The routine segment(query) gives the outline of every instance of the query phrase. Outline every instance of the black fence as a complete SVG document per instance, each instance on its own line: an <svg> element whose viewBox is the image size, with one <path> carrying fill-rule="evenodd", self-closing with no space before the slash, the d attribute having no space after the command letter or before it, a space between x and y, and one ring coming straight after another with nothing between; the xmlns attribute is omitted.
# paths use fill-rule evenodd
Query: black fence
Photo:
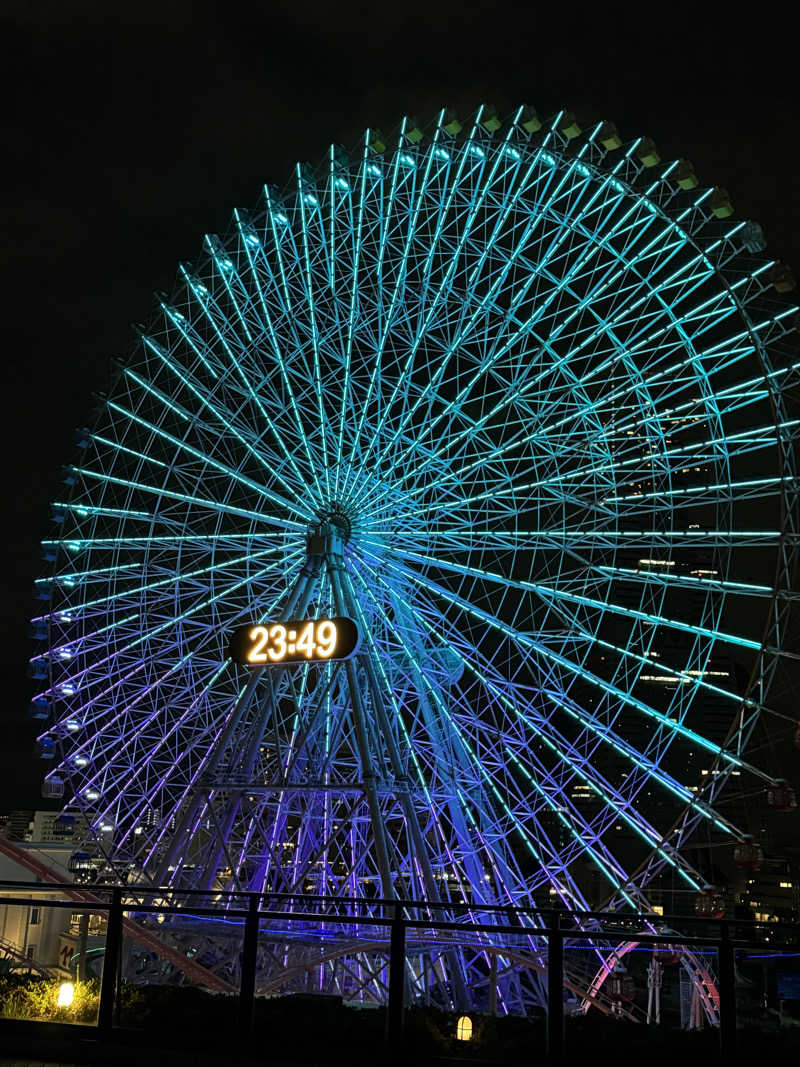
<svg viewBox="0 0 800 1067"><path fill-rule="evenodd" d="M547 946L547 978L546 1049L549 1063L561 1064L565 1052L564 967L565 942L577 937L599 946L628 939L645 946L669 946L715 953L718 1002L720 1061L728 1065L736 1060L737 1026L735 953L762 950L767 946L778 955L800 945L800 926L735 919L701 919L690 916L527 909L479 905L289 894L225 893L132 886L58 884L0 881L0 906L29 907L38 900L42 907L98 913L105 917L105 938L96 1033L101 1040L110 1038L115 1029L115 1007L120 989L123 933L125 914L220 919L236 922L242 929L237 1016L238 1037L246 1043L252 1034L256 993L260 923L346 922L382 930L389 955L385 1037L390 1052L403 1049L406 987L407 930L465 935L534 936ZM63 893L63 899L41 899L41 893ZM469 916L477 912L486 920L476 922ZM439 918L445 911L451 918Z"/></svg>

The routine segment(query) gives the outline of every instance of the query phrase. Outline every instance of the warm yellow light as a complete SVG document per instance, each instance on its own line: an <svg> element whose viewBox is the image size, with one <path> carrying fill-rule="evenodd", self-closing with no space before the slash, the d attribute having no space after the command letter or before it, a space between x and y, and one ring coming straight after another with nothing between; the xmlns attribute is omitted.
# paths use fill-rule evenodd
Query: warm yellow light
<svg viewBox="0 0 800 1067"><path fill-rule="evenodd" d="M57 1006L60 1007L69 1007L72 1005L74 996L74 985L68 981L60 984L58 991Z"/></svg>
<svg viewBox="0 0 800 1067"><path fill-rule="evenodd" d="M264 663L267 659L267 654L262 651L269 638L269 632L266 627L260 626L256 626L251 629L248 635L250 641L254 642L254 646L248 653L247 658L249 663Z"/></svg>
<svg viewBox="0 0 800 1067"><path fill-rule="evenodd" d="M251 627L247 634L247 638L251 645L246 654L246 663L255 664L278 663L290 656L290 661L300 653L308 660L317 659L328 659L334 655L337 645L337 626L332 620L323 620L318 623L311 621L303 625L301 629L289 629L281 623L269 626L259 625Z"/></svg>
<svg viewBox="0 0 800 1067"><path fill-rule="evenodd" d="M472 1019L468 1016L462 1016L458 1019L456 1033L456 1039L463 1041L469 1041L472 1037Z"/></svg>

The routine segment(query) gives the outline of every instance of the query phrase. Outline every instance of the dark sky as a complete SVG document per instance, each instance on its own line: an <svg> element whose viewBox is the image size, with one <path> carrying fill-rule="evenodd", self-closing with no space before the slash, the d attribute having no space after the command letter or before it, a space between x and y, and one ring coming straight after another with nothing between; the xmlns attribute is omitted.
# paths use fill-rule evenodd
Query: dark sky
<svg viewBox="0 0 800 1067"><path fill-rule="evenodd" d="M800 266L800 219L796 31L778 16L782 5L752 5L745 23L728 6L665 4L585 5L433 0L398 5L294 0L289 3L83 2L76 0L0 0L0 76L3 80L2 180L3 415L6 503L0 744L0 809L37 804L42 764L31 759L34 730L25 713L32 686L25 677L32 582L39 570L37 541L48 533L47 502L58 494L59 467L71 459L73 430L88 420L92 391L104 387L109 360L130 347L130 323L148 318L153 290L170 289L178 261L196 257L203 233L225 231L232 207L253 205L263 182L284 183L295 160L318 161L330 142L354 144L365 125L391 130L404 112L426 119L446 103L466 114L485 99L502 112L529 101L545 116L566 105L587 121L611 117L625 136L651 135L665 158L692 158L703 183L726 186L740 215L762 221L774 255Z"/></svg>

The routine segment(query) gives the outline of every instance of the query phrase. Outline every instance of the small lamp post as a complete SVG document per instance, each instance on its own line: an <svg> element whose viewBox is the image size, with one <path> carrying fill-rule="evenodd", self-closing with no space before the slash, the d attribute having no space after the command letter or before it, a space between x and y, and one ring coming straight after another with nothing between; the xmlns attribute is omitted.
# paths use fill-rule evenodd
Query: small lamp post
<svg viewBox="0 0 800 1067"><path fill-rule="evenodd" d="M74 985L70 982L64 982L59 985L57 1000L57 1006L60 1008L66 1008L72 1005L74 997Z"/></svg>

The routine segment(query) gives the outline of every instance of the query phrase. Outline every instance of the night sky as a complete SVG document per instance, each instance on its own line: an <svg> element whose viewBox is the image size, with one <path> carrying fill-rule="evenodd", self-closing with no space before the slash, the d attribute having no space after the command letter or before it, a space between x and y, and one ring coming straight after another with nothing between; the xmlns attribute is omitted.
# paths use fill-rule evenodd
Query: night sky
<svg viewBox="0 0 800 1067"><path fill-rule="evenodd" d="M800 268L800 218L796 31L777 16L781 5L752 6L745 22L729 6L665 4L646 5L595 5L587 17L579 5L523 3L432 0L424 4L313 3L95 3L76 0L6 0L0 4L0 78L4 79L2 144L3 443L6 498L0 743L0 809L38 805L42 765L31 758L35 730L25 711L34 686L25 678L33 580L39 573L38 540L48 534L48 502L59 495L59 467L72 459L73 431L90 418L93 391L104 389L111 357L125 355L131 344L131 323L148 319L154 290L170 289L178 262L197 257L204 232L225 232L233 207L254 205L263 182L283 185L295 160L319 161L330 142L353 145L366 124L389 132L405 112L426 121L446 103L466 115L485 99L503 114L528 101L545 117L566 105L585 122L612 118L624 137L653 136L664 158L690 157L703 184L727 187L738 215L762 222L772 254Z"/></svg>

